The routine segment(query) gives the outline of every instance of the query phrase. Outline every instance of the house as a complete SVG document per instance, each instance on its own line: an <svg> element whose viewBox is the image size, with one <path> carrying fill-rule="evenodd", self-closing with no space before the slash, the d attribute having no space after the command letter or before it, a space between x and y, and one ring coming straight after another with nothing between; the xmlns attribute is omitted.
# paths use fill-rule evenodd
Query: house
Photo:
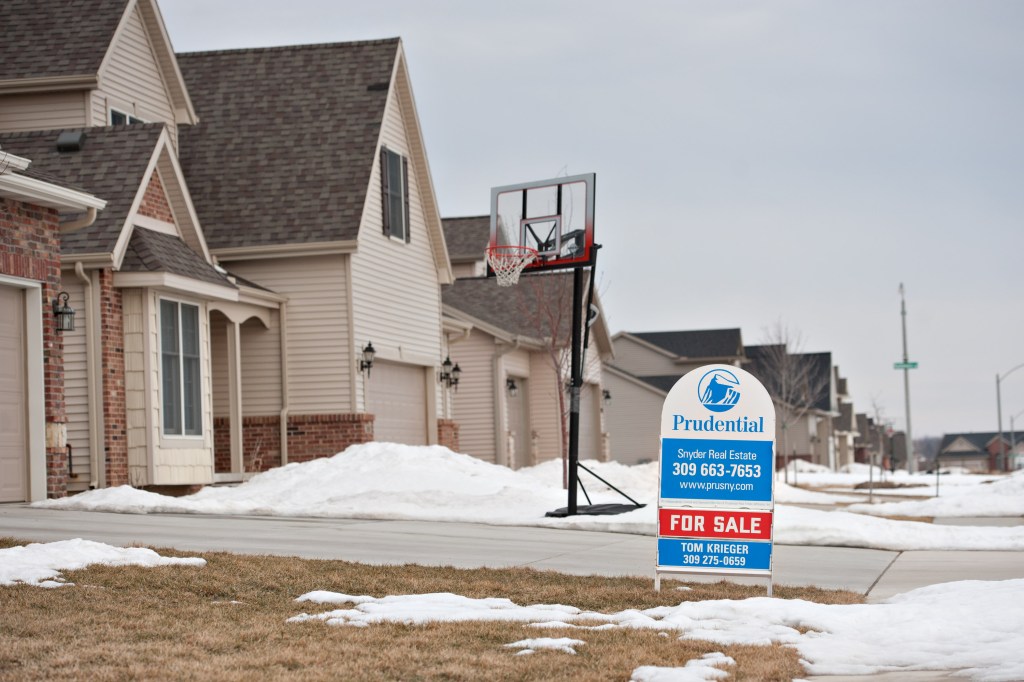
<svg viewBox="0 0 1024 682"><path fill-rule="evenodd" d="M66 400L63 380L66 325L58 325L56 313L70 310L60 284L60 230L71 231L82 228L106 205L104 201L74 186L63 184L33 168L31 159L18 156L0 146L0 503L34 501L66 494L69 477L74 476L68 465Z"/></svg>
<svg viewBox="0 0 1024 682"><path fill-rule="evenodd" d="M445 234L454 270L461 276L442 292L452 358L462 369L457 391L453 395L454 410L458 418L461 451L514 469L562 457L566 447L568 403L569 355L573 277L571 272L525 274L514 287L500 287L494 279L473 275L485 271L484 255L489 233L489 216L444 219ZM609 439L604 416L603 362L612 358L612 344L599 298L594 294L599 313L590 328L589 348L584 359L584 384L581 390L579 458L607 460Z"/></svg>
<svg viewBox="0 0 1024 682"><path fill-rule="evenodd" d="M977 473L1003 470L1002 453L1006 453L1008 462L1005 468L1014 469L1021 468L1024 458L1024 433L1007 431L1002 434L1003 438L1000 442L999 432L976 432L944 434L937 455L940 467L961 467Z"/></svg>
<svg viewBox="0 0 1024 682"><path fill-rule="evenodd" d="M213 257L230 272L288 299L283 309L270 315L269 326L240 324L232 318L211 320L214 356L240 378L220 377L214 387L215 420L241 433L243 456L265 452L263 466L333 454L358 441L385 440L410 444L453 443L455 426L443 386L436 379L446 353L441 318L441 286L453 279L401 42L390 40L184 54L177 58L202 121L181 129L181 160ZM362 369L362 350L371 344L377 353L371 369ZM229 410L231 391L238 395L238 404Z"/></svg>
<svg viewBox="0 0 1024 682"><path fill-rule="evenodd" d="M634 464L657 460L660 452L660 421L662 406L669 391L684 374L697 367L707 364L729 364L739 367L746 363L740 328L707 330L647 332L619 332L613 336L614 362L603 367L605 385L611 396L606 412L612 450L611 458L626 464Z"/></svg>
<svg viewBox="0 0 1024 682"><path fill-rule="evenodd" d="M5 37L0 46L0 145L54 179L55 186L80 187L89 220L67 219L61 239L60 284L48 281L38 299L58 286L67 292L80 324L67 335L63 382L67 399L67 466L53 452L48 466L76 472L49 495L117 484L183 489L240 478L279 464L333 454L350 444L374 439L413 443L457 442L458 430L438 370L446 353L439 288L453 279L400 40L396 39L327 45L175 55L155 0L65 2L13 0L2 9Z"/></svg>

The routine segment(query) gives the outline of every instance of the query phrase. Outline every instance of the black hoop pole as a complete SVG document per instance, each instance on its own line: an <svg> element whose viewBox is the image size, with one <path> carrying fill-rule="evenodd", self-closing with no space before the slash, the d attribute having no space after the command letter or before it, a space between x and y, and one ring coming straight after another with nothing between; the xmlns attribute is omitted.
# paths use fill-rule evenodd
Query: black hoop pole
<svg viewBox="0 0 1024 682"><path fill-rule="evenodd" d="M580 391L582 383L582 338L583 268L574 268L573 289L571 367L570 394L568 470L568 500L567 515L572 516L577 515L578 459L580 416Z"/></svg>

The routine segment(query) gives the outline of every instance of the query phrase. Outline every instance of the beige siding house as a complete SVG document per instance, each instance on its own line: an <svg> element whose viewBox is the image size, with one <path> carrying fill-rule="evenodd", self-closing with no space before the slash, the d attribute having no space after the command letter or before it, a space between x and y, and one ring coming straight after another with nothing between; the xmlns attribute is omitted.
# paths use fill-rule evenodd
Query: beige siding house
<svg viewBox="0 0 1024 682"><path fill-rule="evenodd" d="M458 442L450 397L437 379L445 347L440 287L453 279L400 40L175 56L155 0L84 0L71 6L55 0L12 0L3 7L6 42L0 46L0 147L31 156L39 171L100 198L81 215L65 218L61 286L78 315L77 328L65 335L66 451L46 454L47 466L63 476L49 495L114 485L189 487L234 479L289 461L334 454L349 444L377 438L411 443ZM362 363L362 350L372 343L377 352L372 369Z"/></svg>
<svg viewBox="0 0 1024 682"><path fill-rule="evenodd" d="M242 460L242 473L275 464L334 454L350 444L372 440L456 445L450 404L437 377L445 354L441 315L441 285L451 281L452 275L401 42L396 40L183 54L177 58L202 121L181 128L181 161L214 258L230 272L283 298L282 310L271 313L267 326L238 324L218 317L212 320L213 356L230 358L230 340L237 339L240 383L215 376L215 432L241 430L241 445L233 440L231 461ZM218 473L237 474L237 466L228 467L227 441L218 443ZM362 367L362 352L370 344L377 352L371 369ZM225 410L231 389L239 396L240 413ZM273 357L280 358L278 373L268 368Z"/></svg>
<svg viewBox="0 0 1024 682"><path fill-rule="evenodd" d="M516 468L564 456L567 409L568 356L572 290L572 273L525 275L515 287L499 288L494 280L478 275L485 273L484 254L488 239L489 216L444 219L444 231L454 271L462 274L443 293L448 340L452 361L457 360L463 373L453 398L454 410L460 426L460 443L462 451L489 461ZM609 443L604 410L603 362L611 357L612 348L603 311L591 327L590 348L585 357L584 384L581 392L579 458L607 460Z"/></svg>

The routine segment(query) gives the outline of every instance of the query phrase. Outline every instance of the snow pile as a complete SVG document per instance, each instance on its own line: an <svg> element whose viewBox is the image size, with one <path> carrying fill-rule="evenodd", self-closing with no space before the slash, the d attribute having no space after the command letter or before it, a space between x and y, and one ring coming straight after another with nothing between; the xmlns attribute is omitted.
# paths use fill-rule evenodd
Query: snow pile
<svg viewBox="0 0 1024 682"><path fill-rule="evenodd" d="M725 646L737 644L765 645L776 642L797 648L811 675L855 675L922 670L963 670L975 680L1024 680L1024 659L1011 653L1024 650L1024 580L994 581L964 581L931 586L899 595L877 605L828 605L805 601L764 598L684 602L679 605L606 614L560 605L520 606L504 598L474 599L447 593L372 598L319 591L304 595L297 601L354 605L312 616L304 613L287 622L321 621L339 625L367 626L387 622L418 624L430 622L501 621L544 627L566 627L578 629L636 628L678 632L681 638L708 641ZM633 680L716 679L712 677L669 677L684 670L646 667L635 670ZM700 667L717 668L726 662L721 654L691 666L695 674L709 674Z"/></svg>
<svg viewBox="0 0 1024 682"><path fill-rule="evenodd" d="M506 648L516 648L521 649L515 655L527 655L535 653L538 650L552 650L575 655L577 652L574 647L581 646L587 643L585 641L568 638L534 638L521 640L505 645Z"/></svg>
<svg viewBox="0 0 1024 682"><path fill-rule="evenodd" d="M701 658L688 661L683 668L651 666L643 666L634 670L629 682L704 682L727 679L731 674L721 668L735 666L735 660L719 652L707 653Z"/></svg>
<svg viewBox="0 0 1024 682"><path fill-rule="evenodd" d="M333 457L292 464L263 473L236 487L209 487L186 497L168 497L125 486L86 492L71 497L37 502L34 506L62 509L139 513L149 512L438 521L545 527L652 535L656 534L658 470L654 463L632 467L613 462L585 462L586 466L647 507L614 516L577 516L566 518L545 518L545 512L566 506L560 462L548 462L529 469L515 471L437 446L418 447L385 443L370 443L351 447ZM832 545L886 549L974 549L1007 550L1024 549L1024 528L933 527L926 524L878 519L846 513L799 509L778 505L773 539L781 544ZM804 504L831 504L844 498L798 489L776 480L776 501ZM626 501L584 472L580 473L593 503ZM985 493L1021 498L1016 489L985 485Z"/></svg>
<svg viewBox="0 0 1024 682"><path fill-rule="evenodd" d="M205 566L206 560L199 558L174 558L164 557L147 548L123 548L81 539L63 541L43 544L32 544L4 549L0 549L0 585L10 585L22 583L43 587L73 586L60 576L60 571L79 570L95 564L104 564L114 566L140 566L147 567L172 565L185 566Z"/></svg>
<svg viewBox="0 0 1024 682"><path fill-rule="evenodd" d="M1024 471L1019 471L1011 475L996 479L987 485L963 486L945 486L946 476L940 484L941 496L928 499L870 505L866 504L851 505L848 509L853 512L880 516L980 517L1015 517L1024 516Z"/></svg>

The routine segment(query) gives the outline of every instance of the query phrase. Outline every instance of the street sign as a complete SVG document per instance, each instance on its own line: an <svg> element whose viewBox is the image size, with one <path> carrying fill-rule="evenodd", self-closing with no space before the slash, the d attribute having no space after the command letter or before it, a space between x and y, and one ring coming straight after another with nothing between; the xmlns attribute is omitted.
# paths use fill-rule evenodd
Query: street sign
<svg viewBox="0 0 1024 682"><path fill-rule="evenodd" d="M659 496L659 519L655 588L659 590L661 573L719 573L768 576L768 594L771 595L771 576L774 466L775 409L770 396L761 383L748 372L730 365L707 365L691 371L677 382L667 396L662 409Z"/></svg>
<svg viewBox="0 0 1024 682"><path fill-rule="evenodd" d="M894 369L900 370L901 369L914 369L918 368L918 362L898 362L894 364Z"/></svg>

